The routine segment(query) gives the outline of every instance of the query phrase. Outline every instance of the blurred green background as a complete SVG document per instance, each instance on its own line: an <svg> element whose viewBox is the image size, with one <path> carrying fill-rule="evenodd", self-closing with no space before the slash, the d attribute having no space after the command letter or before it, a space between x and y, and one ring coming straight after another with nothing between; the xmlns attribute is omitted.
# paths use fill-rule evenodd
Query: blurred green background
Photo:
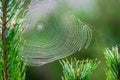
<svg viewBox="0 0 120 80"><path fill-rule="evenodd" d="M84 49L84 48L79 52L77 52L74 54L68 57L68 58L72 58L75 57L80 60L88 58L92 59L96 59L96 58L101 62L97 69L96 69L92 75L91 80L104 80L107 78L105 77L106 63L103 54L104 49L107 47L111 48L113 46L118 45L119 48L120 44L119 46L120 40L120 0L80 0L84 7L80 8L76 15L84 22L90 25L91 28L93 32L93 39L88 49ZM54 61L54 62L47 64L41 67L35 67L27 66L26 76L26 80L61 80L62 72L62 67L59 63L59 61ZM24 4L29 4L29 0ZM85 2L83 3L82 2L83 1Z"/></svg>

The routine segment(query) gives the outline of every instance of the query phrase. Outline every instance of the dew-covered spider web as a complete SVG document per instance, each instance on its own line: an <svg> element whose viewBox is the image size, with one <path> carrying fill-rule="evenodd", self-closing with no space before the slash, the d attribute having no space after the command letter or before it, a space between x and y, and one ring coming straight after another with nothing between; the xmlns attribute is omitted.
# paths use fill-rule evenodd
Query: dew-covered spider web
<svg viewBox="0 0 120 80"><path fill-rule="evenodd" d="M89 27L89 26L84 23L75 16L75 13L73 13L72 8L67 4L67 0L32 0L29 6L27 14L25 18L25 21L23 26L24 30L23 36L26 41L24 46L23 55L23 56L26 62L27 60L28 65L39 66L43 65L44 64L66 57L76 52L77 51L82 50L80 49L84 47L86 48L88 47L91 41L92 37L92 31Z"/></svg>

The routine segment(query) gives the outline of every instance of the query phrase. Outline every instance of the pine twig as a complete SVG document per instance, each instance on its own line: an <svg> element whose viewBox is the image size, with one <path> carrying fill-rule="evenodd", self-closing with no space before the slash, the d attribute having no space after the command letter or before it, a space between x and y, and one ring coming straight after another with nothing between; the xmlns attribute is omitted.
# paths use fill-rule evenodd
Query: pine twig
<svg viewBox="0 0 120 80"><path fill-rule="evenodd" d="M3 75L5 80L9 80L8 75L9 77L9 75L8 71L9 73L8 68L9 68L7 58L8 48L7 50L6 37L5 33L7 30L7 10L8 2L6 0L2 0L2 20L1 18L2 22L2 27L3 25L2 30L2 38L3 52L3 65L5 65L5 69L1 72L3 72Z"/></svg>
<svg viewBox="0 0 120 80"><path fill-rule="evenodd" d="M22 46L21 42L22 44L21 36L22 32L21 27L22 22L19 20L18 16L21 11L22 8L21 8L24 2L24 0L0 0L0 16L1 16L0 20L1 26L0 24L0 29L2 30L0 42L0 53L1 51L0 58L0 80L25 80L23 79L24 75L25 65L22 60L20 56L21 54L20 50L21 51Z"/></svg>
<svg viewBox="0 0 120 80"><path fill-rule="evenodd" d="M63 72L64 76L63 75L62 80L89 80L90 77L92 73L97 67L100 62L99 62L96 60L88 60L90 59L80 61L75 59L71 59L70 63L67 59L65 60L60 61L61 64L63 68Z"/></svg>
<svg viewBox="0 0 120 80"><path fill-rule="evenodd" d="M104 53L106 60L106 61L108 68L107 73L106 71L107 80L120 80L120 56L118 51L118 47L116 46L117 47L113 47L112 50L111 50L107 48Z"/></svg>

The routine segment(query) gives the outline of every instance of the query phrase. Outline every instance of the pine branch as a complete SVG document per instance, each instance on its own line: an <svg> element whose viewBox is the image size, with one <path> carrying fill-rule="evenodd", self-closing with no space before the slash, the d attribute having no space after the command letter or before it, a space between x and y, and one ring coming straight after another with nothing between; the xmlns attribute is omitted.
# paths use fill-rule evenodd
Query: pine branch
<svg viewBox="0 0 120 80"><path fill-rule="evenodd" d="M118 51L118 47L116 46L117 47L113 47L112 50L111 50L107 48L104 53L106 60L107 65L109 69L108 69L106 73L107 79L108 80L120 80L120 56Z"/></svg>
<svg viewBox="0 0 120 80"><path fill-rule="evenodd" d="M8 51L6 41L6 35L5 34L7 30L7 10L8 2L6 0L2 0L2 43L3 47L2 45L3 53L3 64L5 67L2 71L2 73L4 77L5 80L9 80L8 76L9 72L8 74L8 67L9 69L8 65L7 56Z"/></svg>
<svg viewBox="0 0 120 80"><path fill-rule="evenodd" d="M61 64L63 68L63 72L64 76L63 75L62 80L89 80L90 77L92 73L97 67L100 62L99 62L96 60L89 60L89 59L81 61L75 59L71 59L70 63L67 59L65 60L60 61Z"/></svg>
<svg viewBox="0 0 120 80"><path fill-rule="evenodd" d="M18 15L20 12L22 8L21 8L24 2L24 0L0 0L0 6L1 4L0 8L1 14L0 12L1 20L0 18L1 25L0 25L1 27L0 28L2 29L0 46L1 57L0 58L0 80L24 80L23 77L24 79L23 75L24 76L25 65L22 60L21 57L21 50L22 46L21 42L22 44L21 36L22 32L21 27L22 23L18 17Z"/></svg>

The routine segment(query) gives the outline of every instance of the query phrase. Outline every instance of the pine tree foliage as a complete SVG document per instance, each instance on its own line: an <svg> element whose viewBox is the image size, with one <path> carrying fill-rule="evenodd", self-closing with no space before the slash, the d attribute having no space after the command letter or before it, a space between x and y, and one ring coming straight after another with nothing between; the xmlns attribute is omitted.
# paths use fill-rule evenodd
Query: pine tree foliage
<svg viewBox="0 0 120 80"><path fill-rule="evenodd" d="M106 61L108 68L107 73L106 71L107 80L120 80L120 56L118 51L118 47L116 46L117 47L113 47L112 50L111 50L107 48L104 53L106 60Z"/></svg>
<svg viewBox="0 0 120 80"><path fill-rule="evenodd" d="M21 26L23 22L22 20L18 18L18 16L22 9L22 6L24 2L24 0L0 0L0 80L25 80L25 62L24 64L21 57L21 53L23 42L23 41L21 37L22 31Z"/></svg>
<svg viewBox="0 0 120 80"><path fill-rule="evenodd" d="M90 59L80 61L75 59L71 59L70 63L67 59L65 60L60 61L61 64L63 68L63 72L64 76L63 75L62 80L89 80L91 75L93 72L97 67L100 62L98 61L96 60L98 59L94 60L88 60Z"/></svg>

